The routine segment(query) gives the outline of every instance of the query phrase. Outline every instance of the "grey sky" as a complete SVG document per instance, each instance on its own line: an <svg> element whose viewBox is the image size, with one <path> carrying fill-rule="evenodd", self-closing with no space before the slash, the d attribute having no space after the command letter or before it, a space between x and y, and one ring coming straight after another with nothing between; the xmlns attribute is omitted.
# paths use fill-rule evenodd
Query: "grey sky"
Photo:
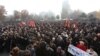
<svg viewBox="0 0 100 56"><path fill-rule="evenodd" d="M52 11L56 14L60 14L61 12L62 6L62 2L65 0L0 0L0 4L5 6L7 11L8 11L8 14L12 14L14 10L18 10L21 11L22 9L26 9L31 13L35 13L39 14L40 12L44 11L48 12L46 11ZM78 9L83 11L87 13L92 11L99 10L100 8L99 4L100 6L100 0L68 0L69 4L70 5L72 10L78 10Z"/></svg>

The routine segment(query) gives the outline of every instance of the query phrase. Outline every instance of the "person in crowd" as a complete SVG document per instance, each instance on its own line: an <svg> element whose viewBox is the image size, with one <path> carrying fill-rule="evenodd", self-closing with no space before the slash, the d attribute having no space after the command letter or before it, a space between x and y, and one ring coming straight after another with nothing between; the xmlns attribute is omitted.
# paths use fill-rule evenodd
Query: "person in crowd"
<svg viewBox="0 0 100 56"><path fill-rule="evenodd" d="M25 50L24 55L25 56L31 56L31 52L29 50Z"/></svg>
<svg viewBox="0 0 100 56"><path fill-rule="evenodd" d="M80 40L76 47L77 47L82 50L85 51L87 50L87 46L86 46L84 41Z"/></svg>
<svg viewBox="0 0 100 56"><path fill-rule="evenodd" d="M100 44L98 39L96 35L92 40L91 42L91 46L93 46L93 48L98 54L99 52Z"/></svg>
<svg viewBox="0 0 100 56"><path fill-rule="evenodd" d="M66 56L64 49L63 51L62 49L59 45L57 48L57 52L56 50L57 54L56 56Z"/></svg>
<svg viewBox="0 0 100 56"><path fill-rule="evenodd" d="M11 52L11 56L19 56L19 51L21 50L17 47L14 47Z"/></svg>

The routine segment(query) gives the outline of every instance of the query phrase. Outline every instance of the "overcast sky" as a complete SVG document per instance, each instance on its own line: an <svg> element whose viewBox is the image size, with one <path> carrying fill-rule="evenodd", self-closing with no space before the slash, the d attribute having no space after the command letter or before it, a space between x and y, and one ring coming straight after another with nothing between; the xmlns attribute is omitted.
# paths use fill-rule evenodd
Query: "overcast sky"
<svg viewBox="0 0 100 56"><path fill-rule="evenodd" d="M6 9L8 12L6 13L11 14L12 14L14 10L19 10L19 11L23 9L27 9L30 13L35 13L39 14L40 12L44 11L48 12L46 11L52 11L56 14L60 14L62 7L62 2L65 0L0 0L0 5L4 5ZM99 10L100 8L99 4L100 6L100 0L67 0L70 2L68 2L72 10L77 10L78 9L83 11L87 13L92 11Z"/></svg>
<svg viewBox="0 0 100 56"><path fill-rule="evenodd" d="M78 9L83 11L87 13L93 11L100 10L100 0L69 0L70 5L72 10L77 10Z"/></svg>

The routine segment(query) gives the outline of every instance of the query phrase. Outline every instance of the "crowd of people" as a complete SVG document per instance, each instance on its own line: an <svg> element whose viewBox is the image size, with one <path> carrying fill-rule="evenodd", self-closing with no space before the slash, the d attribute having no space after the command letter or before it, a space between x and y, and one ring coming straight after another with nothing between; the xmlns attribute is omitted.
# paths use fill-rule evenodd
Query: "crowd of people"
<svg viewBox="0 0 100 56"><path fill-rule="evenodd" d="M98 56L100 53L100 23L90 23L90 24L78 22L78 24L77 29L72 27L69 28L64 26L65 25L64 21L55 21L57 22L51 21L53 22L45 21L36 21L35 24L36 25L33 29L33 27L25 26L21 27L23 26L19 26L16 24L1 24L0 29L0 52L4 52L5 51L9 52L11 56L73 56L67 51L68 49L69 44L71 44L84 51L94 56Z"/></svg>

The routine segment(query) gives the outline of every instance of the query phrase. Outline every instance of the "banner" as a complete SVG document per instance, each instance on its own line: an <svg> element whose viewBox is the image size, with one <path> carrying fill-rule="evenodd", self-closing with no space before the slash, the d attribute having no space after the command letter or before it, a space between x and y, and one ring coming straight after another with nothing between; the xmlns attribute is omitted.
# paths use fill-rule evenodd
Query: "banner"
<svg viewBox="0 0 100 56"><path fill-rule="evenodd" d="M68 52L72 54L74 56L90 56L88 53L74 46L70 44L68 48Z"/></svg>

